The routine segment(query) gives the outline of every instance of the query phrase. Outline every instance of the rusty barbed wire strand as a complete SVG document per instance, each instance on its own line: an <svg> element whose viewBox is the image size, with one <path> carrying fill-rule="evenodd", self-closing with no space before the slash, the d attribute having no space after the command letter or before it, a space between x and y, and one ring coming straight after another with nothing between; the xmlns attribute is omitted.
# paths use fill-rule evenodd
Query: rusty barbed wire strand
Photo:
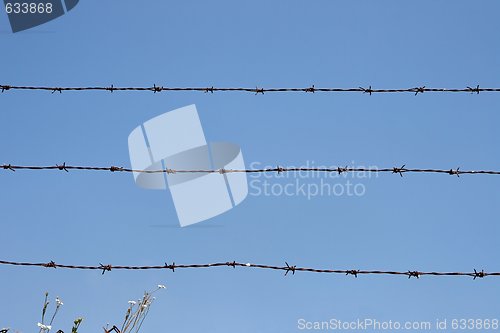
<svg viewBox="0 0 500 333"><path fill-rule="evenodd" d="M291 265L287 262L282 266L247 263L232 261L201 264L175 264L175 261L171 264L165 263L163 265L147 266L125 266L121 265L101 264L92 266L57 264L53 261L45 263L22 262L5 261L1 260L0 265L27 266L49 268L58 268L80 270L95 270L100 271L104 274L113 270L172 270L174 273L176 269L194 269L218 267L230 267L234 268L239 267L280 271L284 271L284 276L293 275L297 272L306 272L323 273L349 275L356 277L360 275L395 275L419 278L423 276L463 276L472 277L473 279L482 278L489 276L500 276L500 272L486 272L483 270L479 271L475 269L470 272L419 271L412 270L404 271L368 270L321 269L317 268L299 267L295 265Z"/></svg>
<svg viewBox="0 0 500 333"><path fill-rule="evenodd" d="M108 167L90 166L78 166L68 165L65 163L46 166L33 166L6 164L0 165L0 169L13 171L20 170L56 170L68 172L72 170L97 171L148 173L165 173L169 174L194 173L217 173L221 174L232 173L275 173L279 174L287 172L312 172L335 173L341 174L344 173L363 172L372 173L389 173L399 175L402 177L404 173L432 173L453 175L458 177L465 174L472 175L484 174L489 175L500 175L500 171L496 170L462 170L458 167L455 169L407 168L405 164L400 167L378 168L368 167L284 167L278 166L274 168L252 169L199 169L195 170L163 169L134 169L115 166Z"/></svg>
<svg viewBox="0 0 500 333"><path fill-rule="evenodd" d="M386 89L376 89L371 86L367 88L362 87L344 88L318 88L313 85L303 88L262 88L256 87L255 88L243 87L170 87L154 85L150 87L117 87L112 84L109 86L79 86L67 87L57 86L28 86L0 85L1 93L12 90L29 90L50 91L51 93L67 91L108 91L112 93L116 91L150 91L154 93L173 91L214 93L215 92L243 92L252 93L256 95L268 93L289 92L297 92L314 93L318 92L339 93L356 92L370 95L380 93L411 93L415 95L421 94L425 92L452 93L465 93L478 94L481 92L500 92L500 88L482 88L478 85L474 86L468 86L465 88L433 88L424 86L420 86L408 88Z"/></svg>

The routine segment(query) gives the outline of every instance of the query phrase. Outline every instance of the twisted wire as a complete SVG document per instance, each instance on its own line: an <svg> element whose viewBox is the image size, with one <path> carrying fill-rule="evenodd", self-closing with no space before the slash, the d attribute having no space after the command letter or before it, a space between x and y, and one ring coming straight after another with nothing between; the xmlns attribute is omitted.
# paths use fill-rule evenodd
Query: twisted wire
<svg viewBox="0 0 500 333"><path fill-rule="evenodd" d="M347 93L351 92L371 95L382 93L411 93L415 95L421 94L425 92L442 93L467 93L478 94L481 92L500 92L500 88L483 88L478 85L474 86L468 86L464 88L435 88L423 86L419 86L408 88L382 89L377 89L370 86L368 88L362 87L341 88L331 87L318 88L313 85L304 88L296 87L285 87L269 88L257 87L253 88L247 87L176 87L160 86L155 84L152 86L120 87L112 84L109 86L44 86L30 86L0 85L1 92L14 90L27 91L48 91L53 93L57 92L61 93L67 91L105 91L113 93L119 91L133 92L148 91L155 93L166 92L202 92L206 93L223 92L241 92L257 94L288 92L297 92L314 93L318 92L333 93Z"/></svg>
<svg viewBox="0 0 500 333"><path fill-rule="evenodd" d="M419 278L422 276L434 276L438 277L451 276L466 276L471 277L475 280L477 278L483 278L489 276L500 276L500 272L486 272L483 270L479 271L475 269L469 272L420 271L415 270L401 271L373 270L345 269L325 269L305 267L300 267L295 265L291 265L286 262L284 266L270 265L250 263L245 263L233 261L198 264L176 264L174 261L172 264L164 263L163 265L143 266L129 266L105 264L93 265L89 266L85 265L76 265L58 264L53 261L43 263L6 261L0 260L0 265L8 265L28 267L60 268L64 269L85 270L97 270L103 273L115 270L172 270L174 273L176 269L195 269L219 267L230 267L234 268L239 267L279 271L283 271L286 277L290 272L293 276L297 272L306 272L336 274L351 275L358 278L358 275L395 275Z"/></svg>
<svg viewBox="0 0 500 333"><path fill-rule="evenodd" d="M388 173L400 175L401 177L406 173L444 174L460 176L461 175L500 175L500 171L496 170L461 170L460 167L447 169L417 168L407 168L405 164L400 167L374 168L375 167L318 167L314 168L306 167L285 167L277 166L272 168L252 169L194 169L190 170L186 169L134 169L115 166L106 167L94 166L79 166L62 164L43 166L35 166L6 164L0 165L0 169L13 171L20 170L30 170L34 171L51 170L56 170L68 172L71 170L96 171L124 172L133 173L165 173L169 174L196 173L217 173L221 174L230 173L275 173L279 174L289 172L312 172L335 173L341 174L344 173L363 172L370 173Z"/></svg>

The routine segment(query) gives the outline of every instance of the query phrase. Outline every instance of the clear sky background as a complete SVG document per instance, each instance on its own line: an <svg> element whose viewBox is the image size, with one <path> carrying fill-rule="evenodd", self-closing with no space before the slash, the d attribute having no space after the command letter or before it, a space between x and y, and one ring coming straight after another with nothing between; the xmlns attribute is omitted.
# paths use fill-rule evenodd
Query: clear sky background
<svg viewBox="0 0 500 333"><path fill-rule="evenodd" d="M469 86L500 87L500 4L495 1L250 1L91 1L83 1L68 14L35 29L12 35L5 12L0 15L0 84L22 85L187 86L338 87L408 88L417 86L459 88ZM193 227L179 228L170 193L136 188L132 175L123 173L0 171L0 257L4 260L89 264L139 265L233 261L346 269L473 271L499 271L500 177L406 174L403 178L385 173L370 179L349 179L366 187L364 196L250 196L234 210ZM482 169L500 169L498 124L500 96L494 93L468 94L323 94L180 93L32 92L10 91L0 95L0 163L47 165L64 162L77 165L130 166L126 137L136 126L157 115L193 103L197 105L207 140L239 143L248 167L253 161L266 165L332 165ZM45 290L62 298L65 304L54 326L68 332L74 317L84 316L81 332L98 333L106 323L120 325L128 302L160 283L166 284L143 327L144 332L296 332L298 319L315 320L370 318L394 321L500 317L500 278L477 279L456 277L408 279L403 276L350 276L304 273L283 277L282 272L223 268L172 271L100 272L2 266L0 270L0 325L24 332L36 332ZM296 179L270 178L270 183L285 184ZM344 184L345 177L324 180ZM299 179L303 182L319 183L319 179Z"/></svg>

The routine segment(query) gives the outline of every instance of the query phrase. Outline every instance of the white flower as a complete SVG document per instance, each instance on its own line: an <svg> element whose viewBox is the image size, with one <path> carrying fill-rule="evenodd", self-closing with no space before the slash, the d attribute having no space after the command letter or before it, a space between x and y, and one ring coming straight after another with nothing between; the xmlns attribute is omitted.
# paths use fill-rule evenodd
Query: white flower
<svg viewBox="0 0 500 333"><path fill-rule="evenodd" d="M57 306L61 306L65 304L59 299L61 298L57 297L56 297L56 302Z"/></svg>
<svg viewBox="0 0 500 333"><path fill-rule="evenodd" d="M157 287L160 289L164 289L167 287L165 285L159 284Z"/></svg>
<svg viewBox="0 0 500 333"><path fill-rule="evenodd" d="M127 302L129 303L127 304L134 305L136 304L136 301L134 301L131 300Z"/></svg>
<svg viewBox="0 0 500 333"><path fill-rule="evenodd" d="M42 329L42 330L46 330L47 331L51 330L52 327L50 325L46 325L39 323L36 325Z"/></svg>
<svg viewBox="0 0 500 333"><path fill-rule="evenodd" d="M250 263L246 263L246 266L249 267L252 265Z"/></svg>
<svg viewBox="0 0 500 333"><path fill-rule="evenodd" d="M142 307L143 308L147 308L148 305L147 304L143 304Z"/></svg>

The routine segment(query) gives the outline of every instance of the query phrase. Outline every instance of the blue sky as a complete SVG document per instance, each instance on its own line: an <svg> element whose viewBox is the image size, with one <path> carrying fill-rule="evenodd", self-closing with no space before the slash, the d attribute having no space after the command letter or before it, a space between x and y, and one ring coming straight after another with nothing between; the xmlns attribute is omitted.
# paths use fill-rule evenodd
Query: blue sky
<svg viewBox="0 0 500 333"><path fill-rule="evenodd" d="M467 86L498 87L500 83L499 3L492 1L423 1L419 2L379 1L257 1L247 2L221 1L123 1L84 1L63 17L29 31L11 34L6 14L0 14L1 84L73 86L85 85L150 86L154 83L167 86L340 87L408 88L417 86L463 88ZM309 200L302 196L250 196L236 209L193 227L179 228L170 193L138 189L131 174L36 172L0 172L0 201L1 259L9 260L88 264L148 264L232 261L350 269L498 271L500 178L493 176L460 176L408 174L403 178L388 174L353 180L366 188L364 196L318 196ZM11 91L0 95L0 163L25 164L130 165L126 138L135 127L158 114L196 103L208 141L228 141L240 144L247 167L254 161L266 165L360 165L476 169L500 169L498 149L499 96L493 93L471 94L334 94L162 93L60 93ZM396 321L465 318L498 318L500 281L493 277L474 281L470 278L419 278L368 276L352 277L305 273L284 277L280 272L219 268L203 270L113 272L107 273L2 266L0 270L0 326L27 332L36 330L44 291L60 296L65 304L55 326L67 331L75 317L84 316L81 332L99 332L106 323L120 324L128 302L160 283L166 284L143 327L143 332L296 332L298 319L315 320L370 318ZM270 178L270 182L285 184L291 179ZM345 183L339 178L325 181Z"/></svg>

